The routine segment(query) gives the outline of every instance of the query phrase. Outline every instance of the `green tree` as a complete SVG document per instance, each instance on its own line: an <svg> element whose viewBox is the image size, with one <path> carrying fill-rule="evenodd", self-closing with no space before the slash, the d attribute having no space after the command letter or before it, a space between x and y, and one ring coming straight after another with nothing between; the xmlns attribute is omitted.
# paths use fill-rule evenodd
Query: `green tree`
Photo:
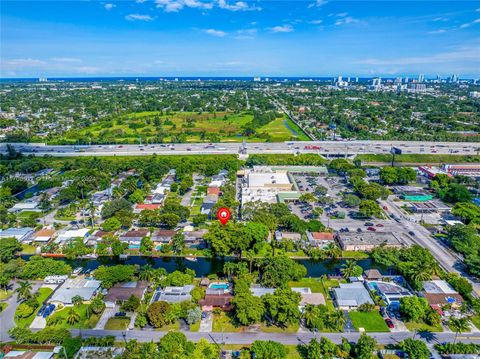
<svg viewBox="0 0 480 359"><path fill-rule="evenodd" d="M173 322L172 318L168 315L171 310L171 306L168 302L162 301L151 303L147 310L147 317L150 324L156 328L162 327Z"/></svg>
<svg viewBox="0 0 480 359"><path fill-rule="evenodd" d="M357 277L361 275L363 271L362 267L358 266L355 260L346 260L344 264L342 265L340 270L344 278Z"/></svg>
<svg viewBox="0 0 480 359"><path fill-rule="evenodd" d="M18 282L18 288L14 289L17 294L17 298L19 301L26 300L32 297L32 285L30 282L26 281L22 281Z"/></svg>
<svg viewBox="0 0 480 359"><path fill-rule="evenodd" d="M185 235L181 233L176 233L172 238L171 247L172 245L172 250L175 254L179 254L182 253L185 248Z"/></svg>
<svg viewBox="0 0 480 359"><path fill-rule="evenodd" d="M287 353L284 345L280 343L272 341L265 341L257 340L253 342L251 348L251 352L255 354L255 358L260 359L281 359L287 357Z"/></svg>
<svg viewBox="0 0 480 359"><path fill-rule="evenodd" d="M400 343L400 347L405 351L409 358L416 359L430 359L430 351L427 346L426 343L420 340L415 340L410 338L406 338L403 342Z"/></svg>
<svg viewBox="0 0 480 359"><path fill-rule="evenodd" d="M206 339L202 338L195 344L195 348L192 354L192 358L195 359L215 359L219 358L220 353L220 349L217 345L213 343L209 343Z"/></svg>
<svg viewBox="0 0 480 359"><path fill-rule="evenodd" d="M184 334L180 332L169 332L159 340L158 346L159 350L159 359L181 359L188 358L192 353L194 349L194 344L191 342L189 342Z"/></svg>
<svg viewBox="0 0 480 359"><path fill-rule="evenodd" d="M260 280L263 285L269 287L278 287L286 285L290 281L299 280L307 275L306 268L292 259L284 256L279 256L265 259L262 264L260 270Z"/></svg>
<svg viewBox="0 0 480 359"><path fill-rule="evenodd" d="M83 304L84 299L79 295L74 295L76 296L72 297L72 303L75 307L79 307L82 303Z"/></svg>
<svg viewBox="0 0 480 359"><path fill-rule="evenodd" d="M120 220L116 217L115 216L113 217L106 219L102 225L102 229L105 231L109 232L111 231L115 231L121 228L121 224Z"/></svg>
<svg viewBox="0 0 480 359"><path fill-rule="evenodd" d="M22 246L21 244L17 239L13 238L3 238L0 242L0 262L6 263L7 262L13 258L14 258L15 253L22 250Z"/></svg>
<svg viewBox="0 0 480 359"><path fill-rule="evenodd" d="M428 303L425 298L416 297L415 295L410 297L404 297L400 299L400 311L404 317L408 320L417 321L423 320L429 308Z"/></svg>
<svg viewBox="0 0 480 359"><path fill-rule="evenodd" d="M470 327L468 318L467 317L463 317L459 318L451 317L448 323L450 327L455 333L455 338L454 343L456 342L458 335L464 332L470 331Z"/></svg>
<svg viewBox="0 0 480 359"><path fill-rule="evenodd" d="M372 200L362 200L359 206L359 213L363 216L368 217L372 217L383 218L383 214L382 210L376 201Z"/></svg>
<svg viewBox="0 0 480 359"><path fill-rule="evenodd" d="M134 295L132 294L126 301L122 303L121 308L124 312L125 311L133 312L137 310L141 303L140 299Z"/></svg>
<svg viewBox="0 0 480 359"><path fill-rule="evenodd" d="M275 324L282 325L291 324L297 322L300 317L300 313L298 307L302 296L298 292L293 292L290 288L286 287L287 288L277 288L273 294L267 294L262 297L265 308L265 315L269 317Z"/></svg>
<svg viewBox="0 0 480 359"><path fill-rule="evenodd" d="M68 324L73 325L79 321L80 319L80 315L74 308L70 308L66 320Z"/></svg>
<svg viewBox="0 0 480 359"><path fill-rule="evenodd" d="M367 334L362 334L357 342L354 347L355 358L360 359L370 359L374 357L373 354L377 344L375 339L366 335Z"/></svg>

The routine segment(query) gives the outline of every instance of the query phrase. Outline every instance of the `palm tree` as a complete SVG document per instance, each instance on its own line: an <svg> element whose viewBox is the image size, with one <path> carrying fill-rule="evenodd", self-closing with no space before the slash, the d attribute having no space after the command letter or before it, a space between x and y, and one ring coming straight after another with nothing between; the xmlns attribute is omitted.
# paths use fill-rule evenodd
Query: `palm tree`
<svg viewBox="0 0 480 359"><path fill-rule="evenodd" d="M451 328L455 331L455 338L454 343L456 342L458 334L460 334L463 332L469 331L470 329L469 321L467 317L462 317L460 318L451 318L448 323Z"/></svg>
<svg viewBox="0 0 480 359"><path fill-rule="evenodd" d="M80 320L80 316L78 312L73 308L73 307L69 310L67 318L67 323L71 325L72 325L79 321Z"/></svg>
<svg viewBox="0 0 480 359"><path fill-rule="evenodd" d="M89 212L91 225L91 226L93 230L95 218L95 214L96 208L92 201L89 201L88 204L87 208Z"/></svg>
<svg viewBox="0 0 480 359"><path fill-rule="evenodd" d="M5 294L7 293L7 289L9 285L10 279L5 276L1 275L3 276L0 276L0 288L2 288L3 289Z"/></svg>
<svg viewBox="0 0 480 359"><path fill-rule="evenodd" d="M343 275L344 278L348 278L354 276L356 269L357 266L356 261L352 260L346 260L346 261L342 266L340 270L340 271Z"/></svg>
<svg viewBox="0 0 480 359"><path fill-rule="evenodd" d="M223 270L225 274L228 278L230 280L235 271L236 271L237 267L236 263L232 262L226 262L223 267Z"/></svg>
<svg viewBox="0 0 480 359"><path fill-rule="evenodd" d="M327 257L332 258L338 258L341 256L341 252L340 248L333 243L328 243L326 247L324 249L326 253Z"/></svg>
<svg viewBox="0 0 480 359"><path fill-rule="evenodd" d="M19 285L19 287L15 290L18 294L17 298L19 299L17 300L25 300L31 297L32 295L31 290L32 292L32 286L30 282L26 281L22 281L18 283Z"/></svg>
<svg viewBox="0 0 480 359"><path fill-rule="evenodd" d="M142 266L140 270L139 277L141 280L150 281L154 278L155 275L154 270L152 266L148 264L147 264L143 266Z"/></svg>
<svg viewBox="0 0 480 359"><path fill-rule="evenodd" d="M318 315L315 306L311 304L307 304L304 309L303 316L305 323L306 327L311 329L316 327L316 320L318 319Z"/></svg>
<svg viewBox="0 0 480 359"><path fill-rule="evenodd" d="M81 306L79 305L83 304L84 299L79 295L74 295L76 296L72 297L72 304L76 307Z"/></svg>
<svg viewBox="0 0 480 359"><path fill-rule="evenodd" d="M342 311L338 310L332 312L327 315L326 322L327 327L332 330L338 330L344 327L346 320L344 315Z"/></svg>

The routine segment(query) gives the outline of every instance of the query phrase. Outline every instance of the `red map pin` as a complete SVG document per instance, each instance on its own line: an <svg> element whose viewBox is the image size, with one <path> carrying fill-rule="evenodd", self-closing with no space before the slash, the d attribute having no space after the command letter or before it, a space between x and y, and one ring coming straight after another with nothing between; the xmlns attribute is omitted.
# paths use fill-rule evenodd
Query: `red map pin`
<svg viewBox="0 0 480 359"><path fill-rule="evenodd" d="M222 207L217 212L217 217L222 224L225 225L227 223L231 216L231 212L228 208Z"/></svg>

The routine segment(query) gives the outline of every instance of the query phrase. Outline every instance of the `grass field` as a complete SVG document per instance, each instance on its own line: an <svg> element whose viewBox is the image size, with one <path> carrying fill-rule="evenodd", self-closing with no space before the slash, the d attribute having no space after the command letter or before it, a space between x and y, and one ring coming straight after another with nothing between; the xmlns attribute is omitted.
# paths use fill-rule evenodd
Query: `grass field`
<svg viewBox="0 0 480 359"><path fill-rule="evenodd" d="M5 300L11 297L13 293L14 292L10 290L4 291L6 290L0 290L0 301Z"/></svg>
<svg viewBox="0 0 480 359"><path fill-rule="evenodd" d="M480 156L461 155L439 154L404 154L400 155L395 155L395 162L403 163L417 163L421 164L430 163L428 164L453 163L480 162ZM382 162L389 163L392 159L392 155L388 154L363 154L356 156L363 162Z"/></svg>
<svg viewBox="0 0 480 359"><path fill-rule="evenodd" d="M177 141L177 136L182 136L188 142L212 141L212 135L218 135L221 142L239 142L243 140L242 132L245 125L253 120L253 115L248 113L237 114L224 112L206 113L179 112L168 115L163 115L158 112L153 111L128 114L109 121L102 121L80 130L73 129L65 134L65 140L73 142L79 139L87 139L92 142L107 143L138 143L141 137L144 142L151 141L158 142L160 137L165 142ZM262 127L256 129L257 135L248 137L249 142L264 142L268 139L272 141L284 141L293 139L308 140L308 138L299 127L289 120L282 118L277 119Z"/></svg>
<svg viewBox="0 0 480 359"><path fill-rule="evenodd" d="M237 327L233 324L232 319L225 313L223 312L219 314L213 314L213 320L212 331L215 332L239 332L243 329L241 327Z"/></svg>
<svg viewBox="0 0 480 359"><path fill-rule="evenodd" d="M287 352L286 359L299 359L303 358L299 352L298 353L297 345L284 345L285 348ZM221 346L222 350L230 350L235 351L250 350L251 345L235 344L227 344Z"/></svg>
<svg viewBox="0 0 480 359"><path fill-rule="evenodd" d="M364 328L366 332L389 332L389 329L384 320L381 316L377 311L369 312L361 312L353 311L348 313L355 328L358 330L360 328Z"/></svg>
<svg viewBox="0 0 480 359"><path fill-rule="evenodd" d="M130 317L110 317L104 327L105 330L126 330L130 322Z"/></svg>
<svg viewBox="0 0 480 359"><path fill-rule="evenodd" d="M276 326L268 326L263 323L262 323L260 327L260 331L267 333L295 333L298 331L299 327L299 323L291 324L283 328Z"/></svg>
<svg viewBox="0 0 480 359"><path fill-rule="evenodd" d="M471 317L470 318L471 322L475 325L476 328L477 326L477 329L480 329L480 315L476 315Z"/></svg>
<svg viewBox="0 0 480 359"><path fill-rule="evenodd" d="M34 254L36 253L36 249L37 247L33 245L27 244L22 244L22 249L21 254Z"/></svg>
<svg viewBox="0 0 480 359"><path fill-rule="evenodd" d="M425 323L421 322L420 323L414 322L405 322L406 327L411 331L416 331L414 330L420 331L439 332L443 332L443 329L441 325L435 326L431 326Z"/></svg>
<svg viewBox="0 0 480 359"><path fill-rule="evenodd" d="M54 324L49 326L57 328L68 328L66 329L75 328L84 328L89 329L94 328L96 324L100 318L100 315L96 315L88 311L88 304L81 304L73 309L78 312L80 316L79 321L72 325L67 322L68 313L72 307L66 307L60 310L55 312L51 316L53 321L59 321Z"/></svg>
<svg viewBox="0 0 480 359"><path fill-rule="evenodd" d="M23 327L28 328L34 319L38 311L43 303L49 296L53 291L51 288L39 288L37 292L38 292L37 302L40 304L31 316L24 318L18 318L15 314L15 321L19 327Z"/></svg>
<svg viewBox="0 0 480 359"><path fill-rule="evenodd" d="M290 287L306 287L310 288L313 293L320 293L324 294L324 292L322 284L320 278L304 278L298 281L292 281L288 283L289 288Z"/></svg>

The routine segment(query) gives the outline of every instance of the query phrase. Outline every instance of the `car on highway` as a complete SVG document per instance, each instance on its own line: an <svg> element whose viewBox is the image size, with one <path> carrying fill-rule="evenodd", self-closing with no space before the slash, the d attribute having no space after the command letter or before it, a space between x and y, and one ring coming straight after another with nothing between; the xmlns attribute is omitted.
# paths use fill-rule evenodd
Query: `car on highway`
<svg viewBox="0 0 480 359"><path fill-rule="evenodd" d="M415 232L411 231L409 231L408 234L412 236L415 236Z"/></svg>
<svg viewBox="0 0 480 359"><path fill-rule="evenodd" d="M380 223L375 225L377 226L375 227L384 227L384 225Z"/></svg>
<svg viewBox="0 0 480 359"><path fill-rule="evenodd" d="M392 329L395 328L395 327L391 319L390 318L386 318L385 321L386 325L387 323L388 328Z"/></svg>
<svg viewBox="0 0 480 359"><path fill-rule="evenodd" d="M364 222L364 226L370 227L375 225L373 224L375 223L370 222L366 222L365 224Z"/></svg>
<svg viewBox="0 0 480 359"><path fill-rule="evenodd" d="M118 148L123 148L123 145L119 145Z"/></svg>
<svg viewBox="0 0 480 359"><path fill-rule="evenodd" d="M367 230L369 231L376 232L376 228L370 226L366 228L368 229Z"/></svg>

